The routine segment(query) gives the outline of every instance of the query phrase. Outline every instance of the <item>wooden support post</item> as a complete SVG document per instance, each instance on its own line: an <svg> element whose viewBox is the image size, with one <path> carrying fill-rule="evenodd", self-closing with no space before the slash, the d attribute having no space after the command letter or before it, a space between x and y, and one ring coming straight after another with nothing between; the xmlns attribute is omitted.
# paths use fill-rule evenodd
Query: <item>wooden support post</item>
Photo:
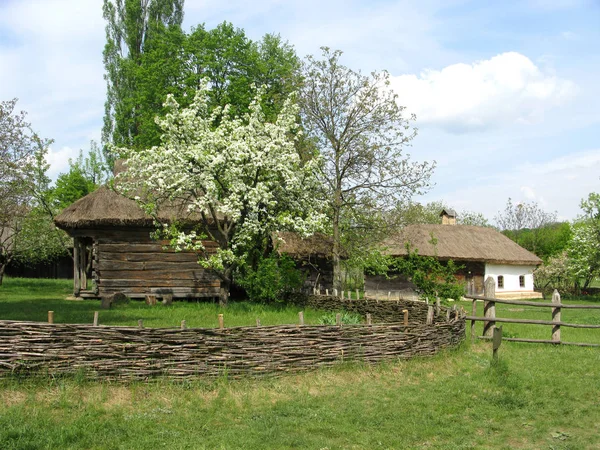
<svg viewBox="0 0 600 450"><path fill-rule="evenodd" d="M181 330L185 330L187 328L186 321L187 320L182 320L181 323Z"/></svg>
<svg viewBox="0 0 600 450"><path fill-rule="evenodd" d="M141 319L139 319L138 322L138 326L141 330L142 329L144 328L143 324L143 320Z"/></svg>
<svg viewBox="0 0 600 450"><path fill-rule="evenodd" d="M93 326L98 326L99 318L99 312L97 311L94 312Z"/></svg>
<svg viewBox="0 0 600 450"><path fill-rule="evenodd" d="M372 325L372 318L370 313L367 313L366 316L366 321L367 325Z"/></svg>
<svg viewBox="0 0 600 450"><path fill-rule="evenodd" d="M441 309L441 302L439 297L436 297L436 303L435 312L436 316L439 316Z"/></svg>
<svg viewBox="0 0 600 450"><path fill-rule="evenodd" d="M328 296L329 296L329 292L327 288L325 290L325 295Z"/></svg>
<svg viewBox="0 0 600 450"><path fill-rule="evenodd" d="M356 291L356 299L359 300L360 298L359 294L359 290L357 288Z"/></svg>
<svg viewBox="0 0 600 450"><path fill-rule="evenodd" d="M498 349L499 349L502 342L502 326L500 327L494 327L493 330L493 360L496 361L498 360Z"/></svg>
<svg viewBox="0 0 600 450"><path fill-rule="evenodd" d="M433 306L428 306L427 321L426 320L427 325L432 325L433 323L434 314L434 310Z"/></svg>
<svg viewBox="0 0 600 450"><path fill-rule="evenodd" d="M408 321L409 311L407 309L403 309L405 310L402 310L403 316L403 322L404 326L408 326Z"/></svg>
<svg viewBox="0 0 600 450"><path fill-rule="evenodd" d="M351 290L348 290L348 300L352 300L351 294L352 294Z"/></svg>
<svg viewBox="0 0 600 450"><path fill-rule="evenodd" d="M337 326L341 326L342 324L341 319L341 315L342 314L338 313L336 315L336 324Z"/></svg>
<svg viewBox="0 0 600 450"><path fill-rule="evenodd" d="M448 322L450 321L450 317L451 311L452 310L448 309L446 311L446 321Z"/></svg>
<svg viewBox="0 0 600 450"><path fill-rule="evenodd" d="M261 326L261 322L259 318L257 318L256 321L256 326L259 327Z"/></svg>
<svg viewBox="0 0 600 450"><path fill-rule="evenodd" d="M344 294L345 296L344 290L341 290L341 298L343 301L344 298Z"/></svg>
<svg viewBox="0 0 600 450"><path fill-rule="evenodd" d="M54 322L54 311L48 311L48 322L49 324L53 324Z"/></svg>
<svg viewBox="0 0 600 450"><path fill-rule="evenodd" d="M552 321L558 324L553 325L552 332L552 341L560 343L561 339L561 332L560 328L561 316L561 306L557 306L552 308ZM552 296L552 303L560 305L561 301L559 292L555 289Z"/></svg>
<svg viewBox="0 0 600 450"><path fill-rule="evenodd" d="M80 246L79 244L80 238L74 237L73 247L74 277L74 296L79 298L81 289L80 270L80 258L79 254L80 250Z"/></svg>
<svg viewBox="0 0 600 450"><path fill-rule="evenodd" d="M484 296L487 298L495 298L495 288L496 282L492 276L488 276L484 284ZM493 319L496 317L495 312L495 302L490 300L484 300L484 317ZM484 323L484 327L483 336L493 336L493 329L495 326L495 321L486 321Z"/></svg>
<svg viewBox="0 0 600 450"><path fill-rule="evenodd" d="M299 325L302 326L304 325L304 316L303 311L301 311L298 313L299 321Z"/></svg>
<svg viewBox="0 0 600 450"><path fill-rule="evenodd" d="M476 335L475 330L475 325L476 321L475 320L471 320L471 343L475 342ZM472 317L476 317L477 310L477 306L476 301L474 298L472 301Z"/></svg>
<svg viewBox="0 0 600 450"><path fill-rule="evenodd" d="M223 314L219 314L218 316L219 328L222 329L224 328L224 316Z"/></svg>
<svg viewBox="0 0 600 450"><path fill-rule="evenodd" d="M80 247L79 251L80 263L79 268L80 266L80 284L81 290L87 290L87 276L86 271L87 263L86 258L87 260L87 253L86 246L84 242L80 240L79 245Z"/></svg>
<svg viewBox="0 0 600 450"><path fill-rule="evenodd" d="M337 289L334 288L333 291L333 296L336 297L337 297Z"/></svg>

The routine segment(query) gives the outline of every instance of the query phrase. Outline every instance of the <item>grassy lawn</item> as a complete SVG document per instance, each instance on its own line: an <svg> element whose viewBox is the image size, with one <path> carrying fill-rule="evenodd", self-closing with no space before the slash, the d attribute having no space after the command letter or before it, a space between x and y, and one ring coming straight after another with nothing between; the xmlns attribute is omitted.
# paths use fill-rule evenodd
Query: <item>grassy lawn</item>
<svg viewBox="0 0 600 450"><path fill-rule="evenodd" d="M412 448L473 449L591 449L600 447L600 348L558 347L534 344L502 343L499 363L492 366L490 342L466 343L460 348L430 357L370 366L346 364L330 369L276 378L231 380L226 378L180 383L158 380L145 384L116 384L70 379L4 379L0 383L0 449L76 448L115 449L181 448L266 449L296 448L333 449ZM88 321L97 305L85 306L87 302L64 302L48 286L29 289L15 286L11 281L0 289L0 319L8 314L39 315L42 321L51 301L58 321L61 309L76 321ZM135 324L141 312L162 316L166 308L132 304L117 309L111 323ZM549 338L550 327L504 325L507 332L526 337ZM184 317L189 323L198 305L191 303L173 307L177 313L156 326L172 325ZM563 311L563 321L598 321L600 312ZM501 312L539 319L550 317L550 310L539 308L513 311ZM600 330L576 330L567 340L595 342ZM216 306L211 313L210 326L216 326ZM288 322L293 323L297 317L292 309ZM106 324L112 311L102 312ZM67 294L71 286L63 283L63 288ZM498 317L505 305L497 305ZM36 308L27 302L43 304Z"/></svg>
<svg viewBox="0 0 600 450"><path fill-rule="evenodd" d="M0 320L47 321L49 309L54 311L54 323L93 323L94 311L99 311L99 323L105 325L136 326L139 319L143 319L144 327L179 327L182 320L186 320L187 327L218 327L218 314L224 314L225 327L242 326L254 326L258 317L263 325L298 324L298 312L304 310L305 324L318 324L320 318L327 313L308 308L305 309L291 306L258 304L245 301L230 303L227 308L220 308L218 303L189 301L178 301L169 306L158 305L151 307L141 300L133 300L126 304L117 306L110 310L101 310L99 300L68 301L64 299L72 294L72 281L64 280L5 278L4 283L0 288Z"/></svg>

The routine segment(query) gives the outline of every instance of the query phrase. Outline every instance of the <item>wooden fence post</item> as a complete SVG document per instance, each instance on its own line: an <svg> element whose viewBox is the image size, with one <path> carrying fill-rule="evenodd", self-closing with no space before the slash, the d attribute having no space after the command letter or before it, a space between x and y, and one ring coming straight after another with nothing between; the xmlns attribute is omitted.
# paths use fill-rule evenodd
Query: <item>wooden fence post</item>
<svg viewBox="0 0 600 450"><path fill-rule="evenodd" d="M185 330L187 328L186 321L187 320L182 320L180 326L181 330Z"/></svg>
<svg viewBox="0 0 600 450"><path fill-rule="evenodd" d="M434 310L433 306L428 306L427 321L427 325L432 325L433 323L434 314Z"/></svg>
<svg viewBox="0 0 600 450"><path fill-rule="evenodd" d="M372 325L372 318L370 313L367 313L366 315L366 319L367 325Z"/></svg>
<svg viewBox="0 0 600 450"><path fill-rule="evenodd" d="M219 314L218 317L219 324L219 328L222 329L224 328L224 318L223 314Z"/></svg>
<svg viewBox="0 0 600 450"><path fill-rule="evenodd" d="M144 320L140 319L138 321L138 326L140 329L144 328L143 325L143 321Z"/></svg>
<svg viewBox="0 0 600 450"><path fill-rule="evenodd" d="M439 316L441 309L441 302L439 297L436 297L436 303L435 312L436 316Z"/></svg>
<svg viewBox="0 0 600 450"><path fill-rule="evenodd" d="M261 326L261 322L259 318L257 318L256 321L256 326L259 327Z"/></svg>
<svg viewBox="0 0 600 450"><path fill-rule="evenodd" d="M302 326L304 325L304 318L303 311L301 311L298 313L299 321L299 325Z"/></svg>
<svg viewBox="0 0 600 450"><path fill-rule="evenodd" d="M495 281L492 276L488 276L484 284L484 296L487 298L495 298ZM496 317L495 312L495 302L491 301L485 300L484 305L484 317L492 319ZM483 336L493 336L493 330L495 326L495 321L485 321L484 324L484 329Z"/></svg>
<svg viewBox="0 0 600 450"><path fill-rule="evenodd" d="M54 322L54 311L48 311L48 322L49 324L53 324Z"/></svg>
<svg viewBox="0 0 600 450"><path fill-rule="evenodd" d="M403 309L405 310L402 310L403 314L403 322L404 326L408 326L408 321L409 311L407 309Z"/></svg>
<svg viewBox="0 0 600 450"><path fill-rule="evenodd" d="M341 326L342 322L341 321L341 315L342 314L338 313L336 315L336 324L337 326Z"/></svg>
<svg viewBox="0 0 600 450"><path fill-rule="evenodd" d="M560 343L561 339L561 332L560 328L561 316L561 306L557 306L552 308L552 321L558 324L553 325L552 332L552 341ZM552 296L552 303L560 305L561 304L561 300L559 292L555 289Z"/></svg>
<svg viewBox="0 0 600 450"><path fill-rule="evenodd" d="M356 299L358 300L360 299L359 295L359 291L360 290L356 289Z"/></svg>
<svg viewBox="0 0 600 450"><path fill-rule="evenodd" d="M94 312L93 326L98 326L99 318L99 312L97 311Z"/></svg>
<svg viewBox="0 0 600 450"><path fill-rule="evenodd" d="M329 296L329 292L327 287L325 290L325 295L328 296Z"/></svg>

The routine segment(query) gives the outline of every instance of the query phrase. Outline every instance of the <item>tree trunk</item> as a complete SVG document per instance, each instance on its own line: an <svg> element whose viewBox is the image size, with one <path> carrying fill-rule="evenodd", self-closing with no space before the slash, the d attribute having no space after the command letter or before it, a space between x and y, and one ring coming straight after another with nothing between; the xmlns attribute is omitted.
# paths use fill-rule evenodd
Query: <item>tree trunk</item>
<svg viewBox="0 0 600 450"><path fill-rule="evenodd" d="M228 303L229 296L231 284L231 282L228 278L227 280L222 279L220 283L219 300L219 306L224 307L226 307Z"/></svg>
<svg viewBox="0 0 600 450"><path fill-rule="evenodd" d="M333 247L332 251L333 269L333 289L340 293L342 289L341 264L340 254L341 252L341 246L340 223L339 225L340 217L340 208L339 203L341 203L341 192L338 190L336 194L333 216L333 221L332 226L333 230Z"/></svg>

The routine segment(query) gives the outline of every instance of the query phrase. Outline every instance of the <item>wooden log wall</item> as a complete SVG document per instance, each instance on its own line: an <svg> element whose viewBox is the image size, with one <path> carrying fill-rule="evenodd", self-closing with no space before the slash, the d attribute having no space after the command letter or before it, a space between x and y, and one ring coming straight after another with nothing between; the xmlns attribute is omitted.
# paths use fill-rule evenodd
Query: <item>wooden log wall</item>
<svg viewBox="0 0 600 450"><path fill-rule="evenodd" d="M408 326L397 324L328 326L297 326L247 327L215 329L188 329L183 326L171 329L35 323L31 322L0 321L0 376L6 377L10 374L56 376L83 372L88 378L118 380L144 380L157 376L180 379L201 376L248 376L304 371L319 367L331 366L341 361L355 360L373 363L385 360L432 354L442 348L459 344L465 338L465 317L431 325L415 324Z"/></svg>
<svg viewBox="0 0 600 450"><path fill-rule="evenodd" d="M109 296L119 291L132 298L148 295L172 295L176 298L181 297L213 297L219 294L220 281L216 275L199 266L196 253L163 248L169 243L149 239L150 229L113 233L97 233L95 239L97 251L95 267L95 273L100 297ZM205 245L210 250L216 250L216 243L206 240Z"/></svg>

